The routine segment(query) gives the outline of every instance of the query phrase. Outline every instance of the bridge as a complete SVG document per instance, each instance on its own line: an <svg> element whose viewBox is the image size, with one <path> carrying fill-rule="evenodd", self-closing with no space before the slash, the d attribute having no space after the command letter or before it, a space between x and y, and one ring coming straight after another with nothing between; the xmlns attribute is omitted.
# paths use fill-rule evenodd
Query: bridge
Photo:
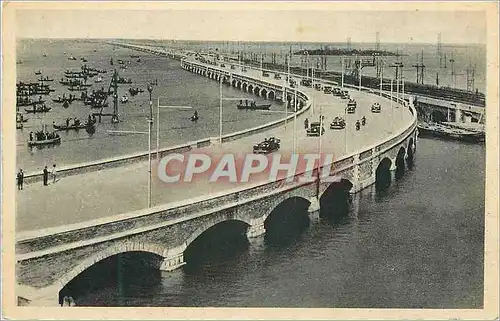
<svg viewBox="0 0 500 321"><path fill-rule="evenodd" d="M282 140L281 153L292 152L295 145L297 153L315 153L326 152L334 154L333 162L319 165L312 169L293 174L294 178L306 175L311 179L304 181L283 176L274 181L263 179L241 184L199 182L195 185L186 183L168 187L154 181L154 207L146 208L142 199L146 189L147 164L144 160L145 153L108 161L117 165L107 168L106 161L64 168L64 178L48 190L40 186L30 186L30 194L18 193L18 207L16 227L17 295L20 301L33 305L56 305L67 285L81 273L105 259L123 253L145 252L151 254L153 266L168 274L186 264L183 254L197 238L216 225L226 222L236 222L244 227L249 240L258 239L264 235L270 219L281 204L290 200L300 200L308 204L311 218L317 219L320 210L332 205L341 207L348 203L348 196L376 183L386 182L412 164L416 149L417 135L417 122L416 111L412 103L364 88L360 91L349 89L349 94L358 104L355 114L345 114L346 101L313 88L299 86L293 89L284 80L263 75L263 70L198 61L194 56L185 56L180 63L184 69L255 94L264 99L276 99L282 97L303 107L278 121L221 137L214 137L159 151L161 156L174 152L189 151L238 154L246 150L251 153L251 146L266 137L275 136ZM299 130L293 119L319 119L320 115L325 116L327 132L321 137L309 137L302 126ZM328 129L329 120L338 115L346 117L346 128L339 131ZM367 117L367 123L360 131L354 130L354 122L363 116ZM322 180L320 173L325 170L339 178L333 182ZM371 113L370 106L376 101L383 107L380 114ZM114 196L98 200L93 196L97 193ZM162 55L166 52L147 48L153 53ZM335 85L320 81L321 85ZM132 49L145 49L134 45Z"/></svg>

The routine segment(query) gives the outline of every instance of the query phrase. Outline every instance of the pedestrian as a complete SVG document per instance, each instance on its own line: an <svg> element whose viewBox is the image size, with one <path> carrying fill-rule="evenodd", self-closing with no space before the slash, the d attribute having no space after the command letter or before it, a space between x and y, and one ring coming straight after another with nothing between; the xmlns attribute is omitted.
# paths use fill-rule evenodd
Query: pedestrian
<svg viewBox="0 0 500 321"><path fill-rule="evenodd" d="M44 186L48 186L48 176L49 172L47 168L47 166L45 166L43 172L43 184Z"/></svg>
<svg viewBox="0 0 500 321"><path fill-rule="evenodd" d="M53 164L52 172L53 182L54 184L56 181L56 174L57 176L56 164Z"/></svg>
<svg viewBox="0 0 500 321"><path fill-rule="evenodd" d="M306 128L307 130L309 123L308 118L307 117L304 121L305 130Z"/></svg>
<svg viewBox="0 0 500 321"><path fill-rule="evenodd" d="M24 173L22 169L21 168L17 175L17 182L18 190L22 190L23 188Z"/></svg>

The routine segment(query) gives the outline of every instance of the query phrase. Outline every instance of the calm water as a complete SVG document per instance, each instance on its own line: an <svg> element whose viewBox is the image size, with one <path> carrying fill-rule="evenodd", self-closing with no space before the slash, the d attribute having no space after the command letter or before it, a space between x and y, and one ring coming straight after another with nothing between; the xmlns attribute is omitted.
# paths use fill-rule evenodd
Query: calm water
<svg viewBox="0 0 500 321"><path fill-rule="evenodd" d="M485 146L420 139L414 168L393 184L383 196L367 189L356 196L353 203L359 203L358 210L352 209L347 217L337 220L307 221L304 204L298 203L282 206L271 214L284 228L272 238L263 238L250 244L238 236L239 226L224 225L202 235L186 255L187 265L168 277L139 264L135 268L116 265L97 265L89 279L79 278L81 282L74 294L79 305L102 306L207 306L264 307L455 308L481 308L483 303L484 178ZM105 276L118 282L107 284L99 282L94 290L87 292L88 280Z"/></svg>
<svg viewBox="0 0 500 321"><path fill-rule="evenodd" d="M219 86L217 82L183 70L178 61L145 54L122 48L117 48L101 43L92 43L70 40L23 40L18 43L17 58L23 62L17 66L17 81L35 81L40 77L33 74L40 69L45 77L55 78L49 85L56 90L48 96L42 96L53 110L44 114L24 114L29 120L23 130L17 130L17 164L26 171L41 170L44 165L54 163L67 165L133 153L147 150L147 134L109 135L108 130L136 131L143 132L147 131L147 117L149 117L149 95L146 89L148 81L159 81L152 94L155 108L159 97L161 105L176 105L191 106L199 112L200 120L195 124L189 120L194 111L175 109L162 109L160 115L160 147L172 146L185 142L219 135ZM127 93L131 101L126 104L119 104L120 124L111 124L109 118L103 118L103 122L97 126L96 133L90 136L85 130L60 132L62 140L60 145L50 148L28 148L26 142L29 136L29 132L41 129L44 123L51 131L53 121L57 124L64 123L66 118L75 116L85 121L90 112L99 112L78 101L73 102L67 109L51 101L64 93L68 96L71 92L57 82L62 78L65 69L78 70L82 64L79 60L75 61L67 59L71 54L78 59L85 57L89 67L108 70L103 76L103 82L92 86L89 91L103 87L108 88L114 67L118 68L117 60L131 61L126 70L118 69L120 77L131 78L134 83L119 86L119 97ZM281 113L260 111L250 113L238 111L235 107L236 102L226 101L223 106L223 133L225 134L252 127L283 117ZM256 97L231 87L223 86L223 97ZM146 92L131 98L127 91L131 87L140 87ZM272 111L283 110L284 106L270 101ZM140 54L141 62L129 56ZM110 105L105 112L112 112L112 101L110 97ZM153 136L153 146L156 146L156 132ZM115 61L114 66L109 65L110 57ZM89 83L93 83L96 77L89 79ZM20 107L23 114L25 107Z"/></svg>

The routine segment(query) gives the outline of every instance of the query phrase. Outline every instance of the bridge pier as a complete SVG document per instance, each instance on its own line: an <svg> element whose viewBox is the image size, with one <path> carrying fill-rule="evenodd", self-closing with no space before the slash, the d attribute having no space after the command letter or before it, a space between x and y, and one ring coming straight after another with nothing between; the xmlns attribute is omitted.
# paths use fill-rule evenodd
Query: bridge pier
<svg viewBox="0 0 500 321"><path fill-rule="evenodd" d="M186 246L184 245L168 251L167 254L161 264L159 269L163 272L170 272L177 269L186 264L184 261L183 253L186 248Z"/></svg>
<svg viewBox="0 0 500 321"><path fill-rule="evenodd" d="M310 204L308 210L309 218L311 221L315 221L319 220L319 216L320 206L319 197L315 196L309 198Z"/></svg>
<svg viewBox="0 0 500 321"><path fill-rule="evenodd" d="M252 219L247 231L247 236L249 240L253 238L255 238L262 235L266 232L264 224L264 218L258 218L256 219Z"/></svg>

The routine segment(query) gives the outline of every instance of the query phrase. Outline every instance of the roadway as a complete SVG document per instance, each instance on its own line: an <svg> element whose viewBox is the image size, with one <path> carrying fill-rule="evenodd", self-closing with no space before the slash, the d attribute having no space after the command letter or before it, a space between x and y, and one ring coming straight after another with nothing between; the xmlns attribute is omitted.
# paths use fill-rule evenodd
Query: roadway
<svg viewBox="0 0 500 321"><path fill-rule="evenodd" d="M148 199L148 161L135 164L72 176L65 177L48 186L43 186L41 182L25 186L24 190L17 192L17 204L16 231L37 230L50 227L76 223L137 210L147 207ZM391 112L391 102L387 99L350 89L349 93L357 102L356 114L347 114L346 125L347 134L342 130L333 130L328 127L335 116L343 116L347 100L309 88L298 86L302 91L314 99L314 116L311 109L297 118L296 145L298 153L318 153L319 137L307 137L303 122L306 117L311 121L318 121L320 109L325 118L325 134L322 138L322 152L333 153L336 160L345 154L375 143L408 125L412 117L406 108L396 108L396 102ZM204 179L198 179L191 183L166 184L160 181L155 174L155 167L153 161L153 206L218 192L235 187L237 183L210 183ZM281 139L280 154L293 152L294 123L290 122L287 126L266 130L260 133L222 144L209 146L195 151L214 155L230 153L239 155L252 152L252 146L267 137L274 136ZM378 114L371 113L370 107L375 101L382 105L382 112ZM358 132L355 128L355 122L365 116L368 122ZM247 70L246 75L261 78L260 71ZM267 79L279 84L281 80ZM264 111L240 111L244 112L266 112ZM347 136L347 148L345 142Z"/></svg>

